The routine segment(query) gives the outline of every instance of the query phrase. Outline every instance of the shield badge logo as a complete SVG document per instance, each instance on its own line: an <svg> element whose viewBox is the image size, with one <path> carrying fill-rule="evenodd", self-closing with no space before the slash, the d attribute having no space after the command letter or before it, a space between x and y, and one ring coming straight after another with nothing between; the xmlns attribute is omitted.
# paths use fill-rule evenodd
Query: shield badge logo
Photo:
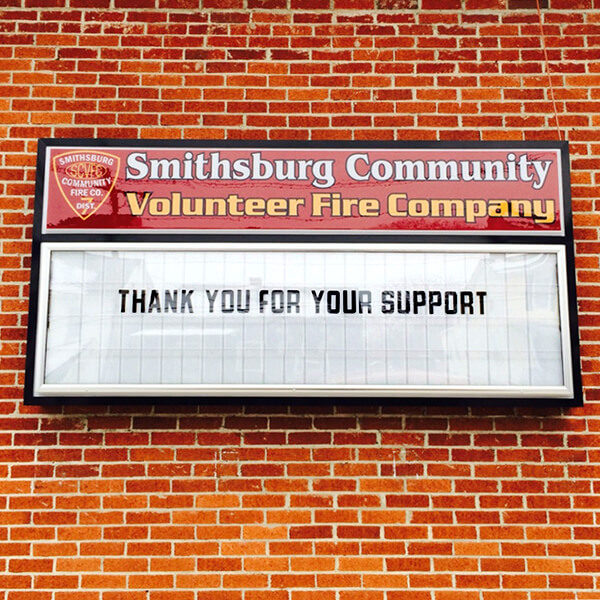
<svg viewBox="0 0 600 600"><path fill-rule="evenodd" d="M84 149L66 152L53 157L53 169L57 183L62 195L70 207L82 220L86 220L102 206L114 188L119 170L120 160L118 156L104 152L94 150L89 152Z"/></svg>

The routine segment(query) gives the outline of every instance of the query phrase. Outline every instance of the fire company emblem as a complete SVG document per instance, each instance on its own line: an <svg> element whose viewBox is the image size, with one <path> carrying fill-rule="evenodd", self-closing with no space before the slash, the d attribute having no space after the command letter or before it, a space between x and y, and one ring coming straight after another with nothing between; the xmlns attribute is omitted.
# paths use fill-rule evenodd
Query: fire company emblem
<svg viewBox="0 0 600 600"><path fill-rule="evenodd" d="M67 203L80 218L84 220L88 218L100 208L109 196L115 185L120 163L120 157L105 152L78 150L54 156L53 161L54 172L58 186Z"/></svg>

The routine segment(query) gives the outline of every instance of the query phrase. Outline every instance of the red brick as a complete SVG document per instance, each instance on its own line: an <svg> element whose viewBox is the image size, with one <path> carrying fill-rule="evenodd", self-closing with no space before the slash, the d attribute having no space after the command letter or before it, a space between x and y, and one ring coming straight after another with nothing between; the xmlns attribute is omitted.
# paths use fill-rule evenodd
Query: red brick
<svg viewBox="0 0 600 600"><path fill-rule="evenodd" d="M582 409L506 406L439 407L433 400L411 406L368 399L359 405L341 402L229 402L224 404L79 406L42 409L22 405L35 149L39 137L301 140L551 139L558 137L540 43L537 4L526 0L345 0L338 2L283 0L147 0L100 1L92 11L84 0L54 3L49 0L9 1L2 11L0 61L3 162L0 169L0 213L2 238L0 343L0 429L0 566L7 600L194 600L201 589L202 600L541 600L594 599L595 554L600 422L598 239L597 155L600 151L596 57L600 38L594 0L539 0L560 123L571 144L571 169L585 401Z"/></svg>

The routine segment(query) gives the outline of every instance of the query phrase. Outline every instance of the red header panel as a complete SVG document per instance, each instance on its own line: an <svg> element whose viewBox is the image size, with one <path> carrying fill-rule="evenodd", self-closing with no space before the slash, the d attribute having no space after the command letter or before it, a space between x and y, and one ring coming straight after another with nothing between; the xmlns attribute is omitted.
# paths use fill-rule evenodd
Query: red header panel
<svg viewBox="0 0 600 600"><path fill-rule="evenodd" d="M112 146L48 146L45 159L43 231L47 232L122 231L320 231L398 233L517 233L562 234L564 227L560 149L549 148L395 148L345 148L205 147L169 147L168 142L129 146L125 143Z"/></svg>

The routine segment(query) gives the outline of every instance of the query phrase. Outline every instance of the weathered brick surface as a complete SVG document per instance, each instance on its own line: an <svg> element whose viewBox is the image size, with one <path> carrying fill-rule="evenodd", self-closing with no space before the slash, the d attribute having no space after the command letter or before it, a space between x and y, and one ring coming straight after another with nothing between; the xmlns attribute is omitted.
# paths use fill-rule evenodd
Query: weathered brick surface
<svg viewBox="0 0 600 600"><path fill-rule="evenodd" d="M599 0L539 0L559 126L558 132L542 48L536 0L2 0L0 12L0 247L0 600L597 600L600 596L600 499L600 275L599 271L600 7ZM573 409L412 406L303 402L173 406L23 407L22 396L36 143L38 137L105 137L199 139L556 140L560 135L570 141L585 407Z"/></svg>

